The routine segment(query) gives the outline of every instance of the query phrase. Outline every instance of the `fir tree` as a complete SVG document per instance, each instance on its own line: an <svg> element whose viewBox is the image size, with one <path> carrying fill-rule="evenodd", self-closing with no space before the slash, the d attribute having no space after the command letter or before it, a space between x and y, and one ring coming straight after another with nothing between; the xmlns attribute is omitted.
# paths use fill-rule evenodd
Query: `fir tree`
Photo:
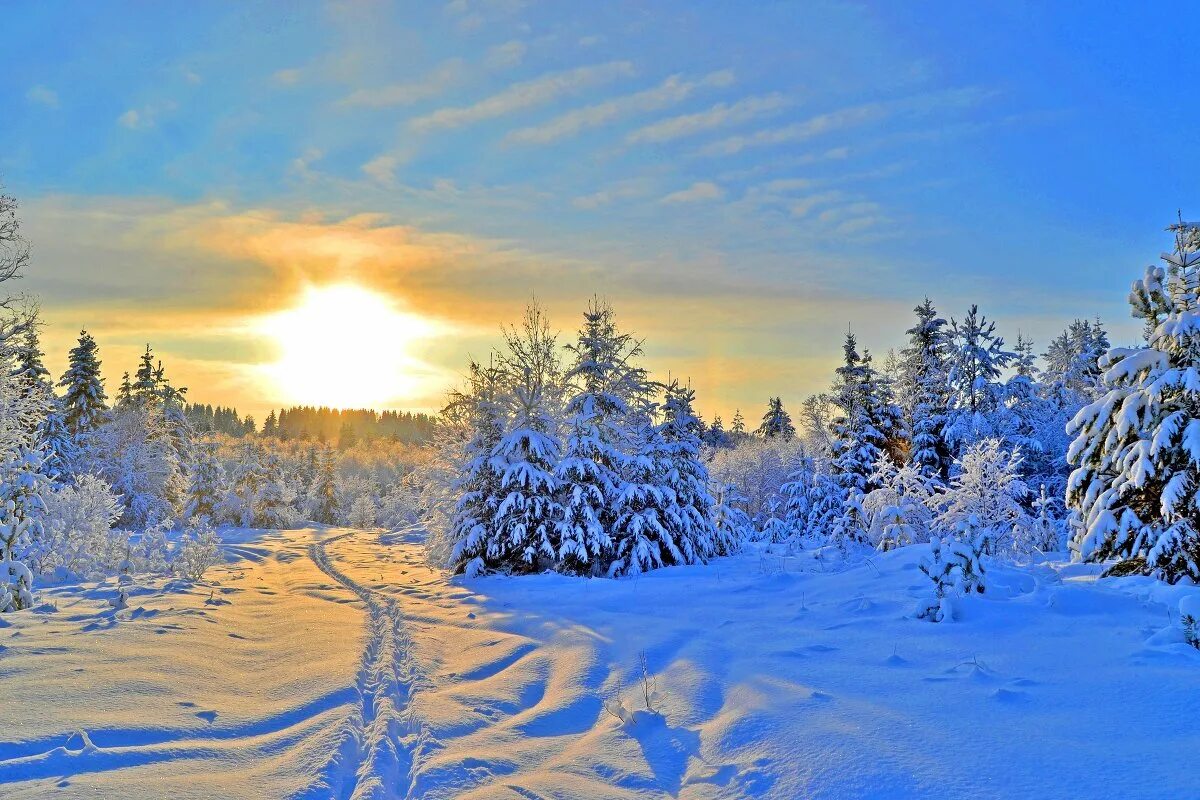
<svg viewBox="0 0 1200 800"><path fill-rule="evenodd" d="M660 435L666 459L666 471L659 476L664 488L674 496L674 502L667 517L667 528L684 563L691 563L731 552L736 548L736 542L718 538L713 523L713 500L707 489L708 473L700 457L699 420L693 410L694 390L673 380L666 386Z"/></svg>
<svg viewBox="0 0 1200 800"><path fill-rule="evenodd" d="M767 410L762 418L762 422L756 432L761 438L772 439L779 438L785 440L791 440L795 435L795 430L790 415L785 410L780 397L772 397L769 401Z"/></svg>
<svg viewBox="0 0 1200 800"><path fill-rule="evenodd" d="M614 577L640 573L666 565L685 562L685 556L675 542L669 519L673 513L676 499L672 491L664 485L664 477L670 470L670 458L661 430L654 422L656 404L648 398L642 398L630 415L629 425L635 445L634 452L626 459L623 479L615 499L616 515L613 531L613 557L607 573Z"/></svg>
<svg viewBox="0 0 1200 800"><path fill-rule="evenodd" d="M566 379L576 389L566 405L568 432L565 451L554 473L562 491L563 516L558 526L559 557L565 570L581 573L599 572L612 547L610 532L613 528L617 493L620 485L625 439L622 423L628 411L628 402L645 394L646 372L633 362L641 353L641 344L630 335L617 330L611 306L593 299L586 312L577 342L569 347L576 360Z"/></svg>
<svg viewBox="0 0 1200 800"><path fill-rule="evenodd" d="M224 469L217 455L218 444L214 441L208 440L199 443L195 450L195 463L190 475L187 504L184 513L185 518L201 517L211 520L215 517L217 508L226 494Z"/></svg>
<svg viewBox="0 0 1200 800"><path fill-rule="evenodd" d="M1194 377L1200 367L1196 333L1200 326L1200 253L1196 245L1200 226L1181 222L1169 228L1177 237L1173 253L1162 255L1166 267L1146 267L1145 276L1135 283L1129 298L1135 315L1145 321L1148 345L1138 349L1113 348L1103 360L1105 394L1077 413L1067 430L1076 437L1067 454L1075 468L1068 483L1067 500L1079 532L1073 544L1084 559L1096 561L1110 558L1145 559L1146 569L1172 583L1182 579L1200 582L1200 512L1194 498L1200 479L1200 386Z"/></svg>
<svg viewBox="0 0 1200 800"><path fill-rule="evenodd" d="M732 420L730 432L735 439L740 439L746 435L745 424L740 408L736 409Z"/></svg>
<svg viewBox="0 0 1200 800"><path fill-rule="evenodd" d="M35 546L42 533L41 518L45 507L41 496L46 489L46 480L41 471L41 456L33 450L22 446L9 454L0 474L0 613L24 609L32 605L32 572L21 559L24 551Z"/></svg>
<svg viewBox="0 0 1200 800"><path fill-rule="evenodd" d="M496 514L503 497L501 486L504 464L496 453L504 433L504 422L500 394L500 375L498 370L472 362L470 366L470 387L468 392L455 395L453 404L464 411L471 434L464 448L464 457L452 488L459 496L450 519L450 538L453 543L449 564L455 571L472 576L499 565L502 551L495 527Z"/></svg>
<svg viewBox="0 0 1200 800"><path fill-rule="evenodd" d="M81 331L77 345L69 351L68 367L58 384L64 391L63 402L64 419L67 429L81 446L87 436L101 423L107 410L104 382L101 376L101 362L98 356L98 348L92 336L86 331Z"/></svg>
<svg viewBox="0 0 1200 800"><path fill-rule="evenodd" d="M1004 349L1004 341L995 332L995 324L978 313L978 306L972 305L961 323L952 320L950 362L948 385L950 389L950 410L945 436L958 451L973 442L997 432L991 415L1002 405L1003 391L999 379L1003 370L1011 364L1014 354Z"/></svg>
<svg viewBox="0 0 1200 800"><path fill-rule="evenodd" d="M76 473L80 456L80 449L75 440L68 431L61 408L61 401L57 398L53 398L46 414L35 431L35 439L38 447L44 455L43 472L52 481L60 483L69 480Z"/></svg>
<svg viewBox="0 0 1200 800"><path fill-rule="evenodd" d="M948 367L946 361L946 353L949 343L945 329L946 321L938 316L930 300L926 299L915 308L916 324L907 330L909 344L901 353L900 381L897 390L906 428L909 433L909 462L929 478L941 480L946 478L951 460L950 448L946 440Z"/></svg>
<svg viewBox="0 0 1200 800"><path fill-rule="evenodd" d="M317 522L329 525L336 524L338 508L336 473L335 469L336 455L331 449L324 448L317 455L315 475L309 490L308 498L310 518Z"/></svg>
<svg viewBox="0 0 1200 800"><path fill-rule="evenodd" d="M859 356L855 336L848 332L844 345L844 364L836 370L837 376L831 400L841 413L832 420L832 442L831 467L841 485L848 491L863 493L875 488L871 482L877 460L887 451L889 438L897 426L899 412L891 402L885 387L880 384L868 353Z"/></svg>

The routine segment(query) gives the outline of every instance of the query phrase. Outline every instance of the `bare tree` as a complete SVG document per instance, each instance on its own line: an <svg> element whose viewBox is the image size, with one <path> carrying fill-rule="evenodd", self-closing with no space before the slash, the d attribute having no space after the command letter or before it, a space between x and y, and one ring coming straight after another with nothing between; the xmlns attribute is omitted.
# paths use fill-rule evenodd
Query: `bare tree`
<svg viewBox="0 0 1200 800"><path fill-rule="evenodd" d="M20 277L21 272L28 264L30 257L30 244L20 235L20 222L16 213L19 204L14 197L0 193L0 282Z"/></svg>

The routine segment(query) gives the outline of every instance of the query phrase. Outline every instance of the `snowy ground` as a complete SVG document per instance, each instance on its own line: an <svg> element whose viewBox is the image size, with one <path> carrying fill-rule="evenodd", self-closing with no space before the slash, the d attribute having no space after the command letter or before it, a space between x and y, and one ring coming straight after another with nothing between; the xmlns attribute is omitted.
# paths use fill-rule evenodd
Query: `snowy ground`
<svg viewBox="0 0 1200 800"><path fill-rule="evenodd" d="M1137 578L1095 583L1095 569L1055 563L993 570L990 596L969 601L961 622L936 625L909 616L927 581L915 568L919 548L885 554L842 573L821 573L809 561L748 554L703 567L670 569L625 582L549 576L454 581L424 566L415 532L307 531L228 533L231 562L210 572L211 585L143 585L120 612L108 606L112 586L76 585L42 589L37 610L0 619L0 797L272 798L378 797L465 798L802 797L1148 798L1195 795L1193 759L1200 742L1200 653L1181 643L1170 622L1182 590ZM642 711L641 655L657 683L659 716ZM620 698L636 722L623 725L604 709Z"/></svg>

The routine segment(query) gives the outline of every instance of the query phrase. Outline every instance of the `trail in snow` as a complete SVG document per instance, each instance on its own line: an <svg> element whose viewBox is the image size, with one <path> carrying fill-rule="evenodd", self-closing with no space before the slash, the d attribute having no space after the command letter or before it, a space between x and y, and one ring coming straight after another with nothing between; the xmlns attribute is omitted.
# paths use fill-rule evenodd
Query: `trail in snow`
<svg viewBox="0 0 1200 800"><path fill-rule="evenodd" d="M388 800L411 797L414 783L414 757L421 739L420 727L413 718L410 703L419 672L413 659L411 642L405 630L397 599L374 591L338 569L330 558L327 547L330 543L355 535L354 531L310 544L309 555L319 569L362 601L368 614L368 637L357 678L358 714L349 721L348 737L329 766L326 784L313 787L313 797L324 796L323 792L332 790L336 797L352 800Z"/></svg>

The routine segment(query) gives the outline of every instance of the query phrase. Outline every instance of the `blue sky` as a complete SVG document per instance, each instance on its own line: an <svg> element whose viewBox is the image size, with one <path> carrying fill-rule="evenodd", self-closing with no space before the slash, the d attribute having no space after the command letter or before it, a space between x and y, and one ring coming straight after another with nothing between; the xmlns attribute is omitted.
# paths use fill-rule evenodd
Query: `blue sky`
<svg viewBox="0 0 1200 800"><path fill-rule="evenodd" d="M912 307L927 293L948 317L977 301L1011 340L1020 330L1042 344L1075 317L1101 315L1121 342L1137 336L1123 300L1128 282L1168 244L1161 230L1193 198L1195 129L1186 110L1197 67L1194 13L1184 4L1088 4L1086 13L1059 3L557 3L457 0L444 4L29 3L6 10L5 79L0 92L0 180L21 200L36 259L26 284L40 296L58 350L85 324L96 332L115 374L149 338L199 399L263 409L276 401L257 369L276 356L245 321L293 303L305 284L347 280L370 287L440 326L441 334L411 345L429 369L424 389L391 399L396 406L436 406L441 385L536 293L566 332L592 293L605 294L646 342L652 366L693 377L705 410L756 415L770 393L792 405L825 386L847 324L877 353L900 344Z"/></svg>

